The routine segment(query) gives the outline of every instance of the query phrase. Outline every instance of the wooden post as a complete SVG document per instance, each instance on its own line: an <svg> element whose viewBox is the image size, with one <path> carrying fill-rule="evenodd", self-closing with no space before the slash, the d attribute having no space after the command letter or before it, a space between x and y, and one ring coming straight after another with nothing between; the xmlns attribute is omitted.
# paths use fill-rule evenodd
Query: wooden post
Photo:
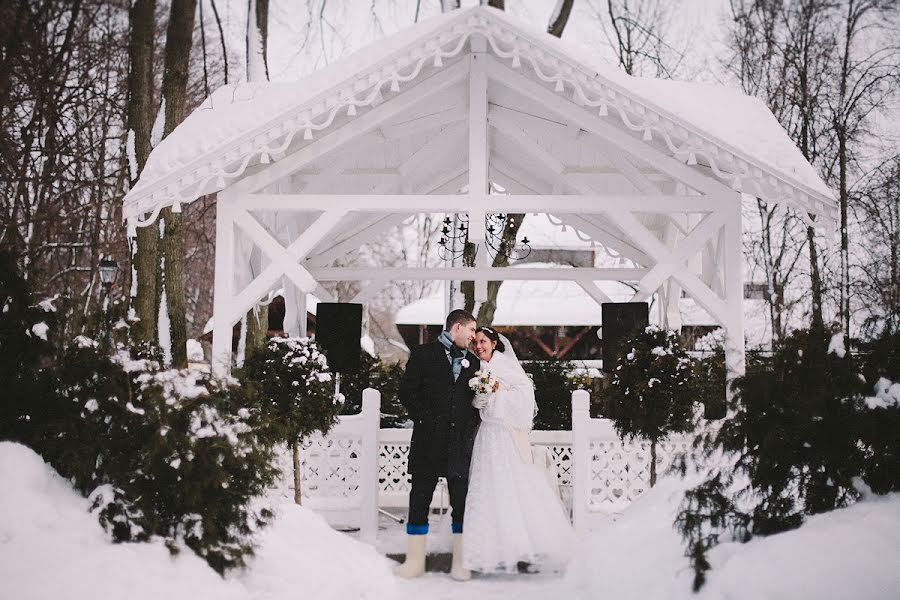
<svg viewBox="0 0 900 600"><path fill-rule="evenodd" d="M590 464L592 459L590 447L589 428L589 393L585 390L575 390L572 395L572 452L574 463L573 490L573 524L577 534L583 534L587 532L587 516L591 485L590 481L591 475Z"/></svg>
<svg viewBox="0 0 900 600"><path fill-rule="evenodd" d="M363 427L360 457L360 540L366 543L375 544L378 527L378 495L379 449L378 436L380 424L380 418L381 396L379 391L367 387L363 392L362 401L362 413Z"/></svg>
<svg viewBox="0 0 900 600"><path fill-rule="evenodd" d="M230 373L232 358L232 328L234 323L231 318L234 289L234 224L231 204L232 198L224 191L219 193L216 208L216 244L214 286L214 321L211 363L213 376L224 377Z"/></svg>

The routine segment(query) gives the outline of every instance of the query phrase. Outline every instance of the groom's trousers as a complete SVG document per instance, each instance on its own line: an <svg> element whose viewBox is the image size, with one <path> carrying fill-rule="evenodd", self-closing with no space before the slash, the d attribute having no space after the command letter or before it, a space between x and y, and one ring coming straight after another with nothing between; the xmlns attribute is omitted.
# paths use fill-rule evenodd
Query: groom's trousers
<svg viewBox="0 0 900 600"><path fill-rule="evenodd" d="M427 534L429 508L438 480L437 475L421 474L413 474L412 479L412 488L410 493L409 502L408 532L416 531ZM468 482L468 478L458 477L449 477L447 480L450 499L453 533L462 533Z"/></svg>

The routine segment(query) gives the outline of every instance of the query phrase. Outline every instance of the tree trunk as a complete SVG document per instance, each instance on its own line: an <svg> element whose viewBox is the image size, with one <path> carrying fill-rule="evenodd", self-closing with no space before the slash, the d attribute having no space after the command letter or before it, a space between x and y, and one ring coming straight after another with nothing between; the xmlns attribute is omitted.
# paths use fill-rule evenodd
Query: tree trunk
<svg viewBox="0 0 900 600"><path fill-rule="evenodd" d="M246 65L248 77L248 81L269 81L269 75L267 57L267 41L269 0L248 0L248 12L246 42ZM255 73L251 77L253 54L259 54L263 68L263 73ZM251 27L255 24L258 36L259 47L252 47L251 40L255 39L251 34Z"/></svg>
<svg viewBox="0 0 900 600"><path fill-rule="evenodd" d="M811 226L807 226L807 235L809 247L809 256L811 272L812 296L812 316L811 323L813 328L821 330L824 326L823 309L822 303L823 301L822 280L817 257L817 246L815 240L815 229Z"/></svg>
<svg viewBox="0 0 900 600"><path fill-rule="evenodd" d="M256 349L260 348L265 345L268 328L268 305L257 305L256 310L251 309L247 315L247 330L245 346L245 355L249 355L250 351Z"/></svg>
<svg viewBox="0 0 900 600"><path fill-rule="evenodd" d="M850 324L850 298L848 212L849 195L847 177L848 152L847 147L847 137L842 124L838 126L839 191L840 205L840 228L841 240L840 263L840 299L841 303L840 310L842 328L849 345L851 339Z"/></svg>
<svg viewBox="0 0 900 600"><path fill-rule="evenodd" d="M572 8L574 0L558 0L555 10L548 25L548 33L556 37L561 38L568 21Z"/></svg>
<svg viewBox="0 0 900 600"><path fill-rule="evenodd" d="M172 0L167 35L163 84L163 96L165 100L165 115L164 138L184 119L189 61L197 0ZM185 308L183 218L182 213L166 208L161 212L165 223L165 231L161 246L165 268L165 289L171 333L172 366L176 368L187 368L186 340L186 313Z"/></svg>
<svg viewBox="0 0 900 600"><path fill-rule="evenodd" d="M294 500L297 505L302 505L301 480L301 468L299 456L299 440L294 440L291 445L292 449L294 486Z"/></svg>
<svg viewBox="0 0 900 600"><path fill-rule="evenodd" d="M650 448L650 485L651 489L655 485L657 477L657 471L656 464L657 460L656 445L656 441L651 441Z"/></svg>
<svg viewBox="0 0 900 600"><path fill-rule="evenodd" d="M136 0L130 11L130 30L127 122L129 130L133 132L135 165L131 185L135 184L145 164L151 149L150 140L153 115L152 103L153 95L153 63L156 0ZM158 227L153 224L137 230L136 252L133 258L137 279L137 292L132 301L138 321L132 329L133 337L137 342L155 342L158 316L157 293L158 251Z"/></svg>

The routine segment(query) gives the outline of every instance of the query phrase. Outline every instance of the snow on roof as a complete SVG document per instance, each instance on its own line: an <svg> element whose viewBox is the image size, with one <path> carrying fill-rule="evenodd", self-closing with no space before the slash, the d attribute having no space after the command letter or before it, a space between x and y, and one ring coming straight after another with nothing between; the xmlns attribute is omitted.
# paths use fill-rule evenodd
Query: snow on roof
<svg viewBox="0 0 900 600"><path fill-rule="evenodd" d="M190 202L198 196L223 189L231 181L242 176L249 164L267 163L312 138L312 134L353 113L348 106L367 107L378 101L390 83L390 95L424 72L443 67L443 60L463 53L468 36L478 32L489 40L488 49L502 61L534 67L533 76L556 85L556 91L575 98L580 105L619 116L626 127L643 134L647 143L661 144L679 160L706 166L735 189L774 201L790 201L834 221L837 215L834 196L764 104L735 90L704 84L632 77L601 61L588 49L555 37L489 7L479 6L430 18L367 47L295 83L234 84L218 89L162 142L152 152L136 186L126 195L123 216L130 219L177 202Z"/></svg>

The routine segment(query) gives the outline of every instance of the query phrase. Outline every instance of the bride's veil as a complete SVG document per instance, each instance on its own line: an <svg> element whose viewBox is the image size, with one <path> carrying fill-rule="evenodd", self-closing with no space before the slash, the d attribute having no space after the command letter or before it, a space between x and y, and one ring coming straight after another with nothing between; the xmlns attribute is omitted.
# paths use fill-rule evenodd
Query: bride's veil
<svg viewBox="0 0 900 600"><path fill-rule="evenodd" d="M532 390L534 390L533 382L531 378L522 366L509 339L500 332L496 332L500 340L504 346L504 350L502 354L511 359L517 370L523 379L523 381L528 381L531 385ZM536 401L534 401L533 417L537 415L538 410Z"/></svg>

